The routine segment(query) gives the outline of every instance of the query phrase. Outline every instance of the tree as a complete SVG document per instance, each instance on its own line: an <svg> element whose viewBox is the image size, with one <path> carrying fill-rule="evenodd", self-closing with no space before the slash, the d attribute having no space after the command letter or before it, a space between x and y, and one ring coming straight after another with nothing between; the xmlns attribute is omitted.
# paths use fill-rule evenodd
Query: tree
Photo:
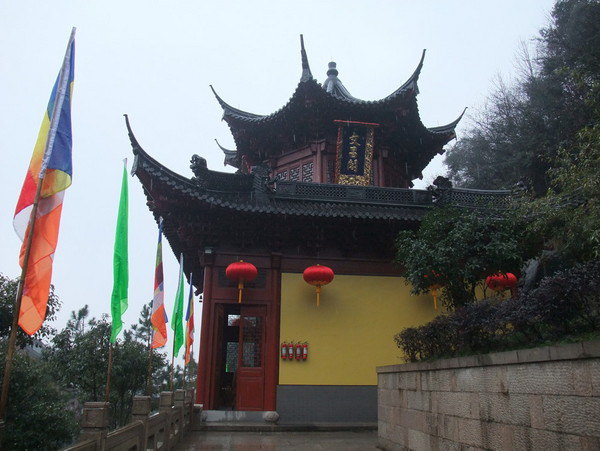
<svg viewBox="0 0 600 451"><path fill-rule="evenodd" d="M486 276L499 272L518 272L522 264L525 250L519 238L518 225L507 212L495 210L472 210L437 207L428 212L424 218L418 231L401 231L396 242L396 262L403 266L405 270L404 276L412 286L413 293L417 294L429 291L431 285L438 284L442 286L442 300L447 307L453 309L474 301L476 297L476 290Z"/></svg>
<svg viewBox="0 0 600 451"><path fill-rule="evenodd" d="M149 349L145 342L137 341L130 330L125 330L123 339L116 342L113 351L113 368L111 382L111 394L110 398L113 411L113 420L116 425L123 425L128 422L131 411L133 396L144 394L147 385ZM166 363L162 354L152 353L152 360L153 368L158 368Z"/></svg>
<svg viewBox="0 0 600 451"><path fill-rule="evenodd" d="M5 432L2 445L7 449L22 450L32 449L41 449L52 450L59 449L72 442L78 429L74 411L66 406L72 395L58 384L51 376L52 372L45 361L30 358L22 352L17 352L14 357L8 404ZM4 361L6 352L2 351L0 355L0 359ZM3 365L0 371L0 378L4 370Z"/></svg>
<svg viewBox="0 0 600 451"><path fill-rule="evenodd" d="M79 400L83 403L89 401L103 401L105 396L110 332L111 328L106 316L99 319L94 318L88 319L89 309L86 306L77 312L73 312L65 328L53 338L52 345L45 354L45 358L51 365L57 380L76 391ZM128 423L133 396L145 393L147 381L149 350L147 337L140 332L140 327L136 327L131 330L125 330L122 338L113 345L113 366L111 376L110 400L113 411L112 418L114 427ZM154 352L152 358L152 374L157 378L161 368L166 367L166 360L163 354ZM143 308L141 323L148 320L148 305Z"/></svg>
<svg viewBox="0 0 600 451"><path fill-rule="evenodd" d="M92 401L102 401L104 396L105 384L108 360L108 340L110 332L110 325L104 315L100 320L94 318L88 319L88 310L86 306L78 312L84 314L76 321L70 320L62 331L57 334L52 340L52 345L45 353L45 359L50 362L55 370L55 377L64 384L77 390L81 402ZM73 312L72 317L78 317L77 313Z"/></svg>
<svg viewBox="0 0 600 451"><path fill-rule="evenodd" d="M9 337L11 327L14 309L14 305L18 287L18 279L11 279L0 273L0 339ZM38 331L32 336L30 336L18 328L17 333L17 347L22 348L34 344L35 340L40 340L51 337L55 332L55 329L48 324L56 318L56 312L60 309L61 303L54 291L54 287L51 286L47 307L46 316L46 320Z"/></svg>
<svg viewBox="0 0 600 451"><path fill-rule="evenodd" d="M151 345L153 332L151 320L151 316L152 312L151 307L152 301L148 304L144 304L140 313L140 318L138 319L138 323L131 326L131 330L133 333L136 339L147 344L148 348Z"/></svg>
<svg viewBox="0 0 600 451"><path fill-rule="evenodd" d="M536 199L525 199L520 206L520 213L530 221L525 229L531 237L541 237L548 246L560 253L563 260L585 261L600 258L600 124L592 127L585 128L578 133L575 145L561 149L558 154L557 167L550 172L551 188L547 196Z"/></svg>
<svg viewBox="0 0 600 451"><path fill-rule="evenodd" d="M487 189L510 188L519 182L532 189L536 196L544 196L552 182L547 171L560 164L559 149L571 146L576 142L578 131L593 125L600 103L600 3L596 0L558 0L554 7L551 24L540 32L538 55L533 59L525 53L521 60L523 69L514 86L510 87L500 82L491 96L487 106L464 137L449 151L446 160L451 178L458 186Z"/></svg>

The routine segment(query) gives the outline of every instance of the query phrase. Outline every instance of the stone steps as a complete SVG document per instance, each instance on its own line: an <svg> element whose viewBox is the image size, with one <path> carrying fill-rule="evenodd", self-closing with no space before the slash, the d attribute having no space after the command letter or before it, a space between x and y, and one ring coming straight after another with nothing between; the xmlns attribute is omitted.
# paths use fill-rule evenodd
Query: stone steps
<svg viewBox="0 0 600 451"><path fill-rule="evenodd" d="M364 431L377 429L377 423L321 423L305 424L301 423L279 424L273 421L269 422L265 420L265 416L273 418L274 412L252 411L235 411L207 410L202 412L202 421L194 424L193 429L199 431L212 431L233 432L237 431L254 432L284 432L291 431L302 432L319 431L323 432L344 431Z"/></svg>
<svg viewBox="0 0 600 451"><path fill-rule="evenodd" d="M327 423L305 424L273 424L262 422L221 422L204 422L193 430L206 431L235 432L239 432L243 431L248 432L323 432L348 431L362 431L377 430L377 424L373 423Z"/></svg>

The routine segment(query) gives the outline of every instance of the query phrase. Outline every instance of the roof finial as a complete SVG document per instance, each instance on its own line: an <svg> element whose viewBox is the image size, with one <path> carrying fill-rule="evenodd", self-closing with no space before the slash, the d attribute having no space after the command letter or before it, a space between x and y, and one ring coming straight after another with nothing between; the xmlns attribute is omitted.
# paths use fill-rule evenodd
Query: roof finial
<svg viewBox="0 0 600 451"><path fill-rule="evenodd" d="M307 56L304 45L303 35L301 34L300 36L301 46L302 72L301 82L305 82L310 80L313 79L312 73L311 73L309 65Z"/></svg>
<svg viewBox="0 0 600 451"><path fill-rule="evenodd" d="M337 71L336 67L336 63L332 61L328 63L328 67L327 76L337 76L339 72Z"/></svg>
<svg viewBox="0 0 600 451"><path fill-rule="evenodd" d="M338 71L336 67L336 63L332 61L328 63L327 79L323 82L322 88L328 93L332 94L337 97L347 100L356 100L348 91L337 76L338 75Z"/></svg>

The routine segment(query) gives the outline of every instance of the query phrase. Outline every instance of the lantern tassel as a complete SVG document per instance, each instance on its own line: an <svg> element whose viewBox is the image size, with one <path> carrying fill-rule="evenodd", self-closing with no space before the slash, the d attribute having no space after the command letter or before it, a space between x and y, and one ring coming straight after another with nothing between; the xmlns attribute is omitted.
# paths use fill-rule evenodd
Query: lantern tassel
<svg viewBox="0 0 600 451"><path fill-rule="evenodd" d="M437 288L435 288L431 290L433 298L434 304L434 309L437 310Z"/></svg>
<svg viewBox="0 0 600 451"><path fill-rule="evenodd" d="M239 295L238 298L238 303L241 303L242 301L242 293L244 285L242 280L238 284Z"/></svg>
<svg viewBox="0 0 600 451"><path fill-rule="evenodd" d="M320 297L321 287L322 286L318 285L316 287L317 306L318 308L320 305Z"/></svg>

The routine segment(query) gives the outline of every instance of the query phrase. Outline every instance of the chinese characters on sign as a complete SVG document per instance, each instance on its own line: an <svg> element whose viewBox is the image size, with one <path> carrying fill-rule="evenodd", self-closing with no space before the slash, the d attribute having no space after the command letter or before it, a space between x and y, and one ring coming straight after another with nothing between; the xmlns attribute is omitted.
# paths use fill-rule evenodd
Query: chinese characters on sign
<svg viewBox="0 0 600 451"><path fill-rule="evenodd" d="M348 171L355 173L357 173L358 169L358 150L361 145L359 141L360 136L354 131L352 135L349 138L349 147L347 167Z"/></svg>
<svg viewBox="0 0 600 451"><path fill-rule="evenodd" d="M363 123L348 121L335 121L338 125L338 133L336 157L336 183L343 184L367 186L371 184L372 176L373 145L374 137L374 129L378 124Z"/></svg>

